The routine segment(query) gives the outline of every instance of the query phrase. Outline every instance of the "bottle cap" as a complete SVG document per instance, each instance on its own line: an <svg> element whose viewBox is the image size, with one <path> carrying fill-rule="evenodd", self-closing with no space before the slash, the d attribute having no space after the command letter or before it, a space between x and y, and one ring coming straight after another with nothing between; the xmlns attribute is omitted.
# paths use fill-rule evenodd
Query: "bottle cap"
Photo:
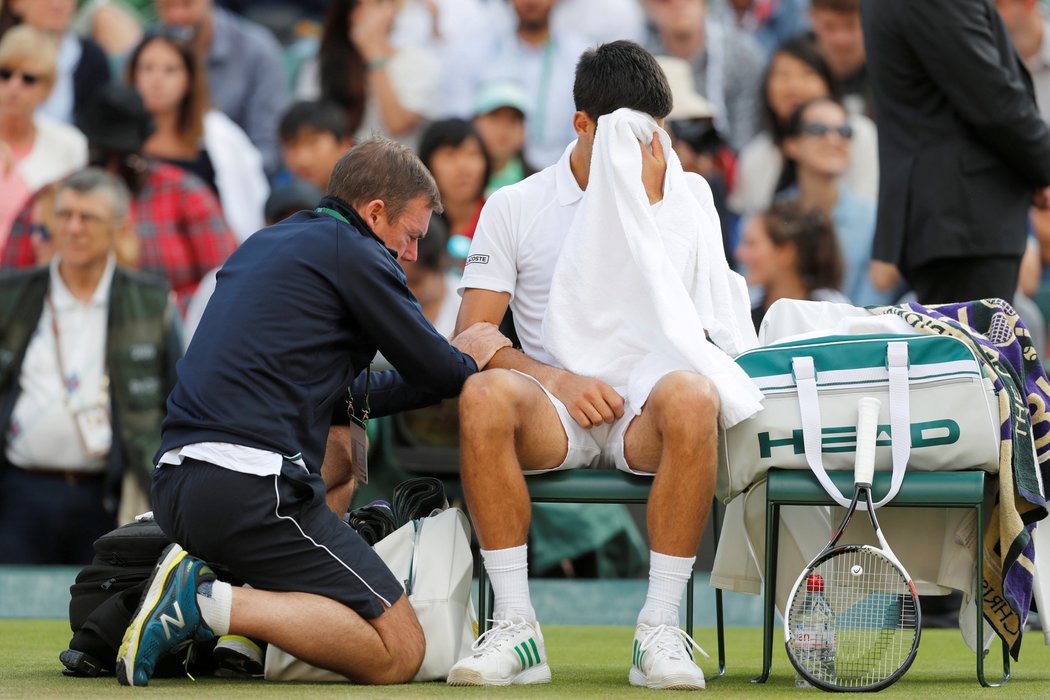
<svg viewBox="0 0 1050 700"><path fill-rule="evenodd" d="M824 581L822 577L819 573L811 573L807 578L807 591L811 593L823 593L824 589Z"/></svg>

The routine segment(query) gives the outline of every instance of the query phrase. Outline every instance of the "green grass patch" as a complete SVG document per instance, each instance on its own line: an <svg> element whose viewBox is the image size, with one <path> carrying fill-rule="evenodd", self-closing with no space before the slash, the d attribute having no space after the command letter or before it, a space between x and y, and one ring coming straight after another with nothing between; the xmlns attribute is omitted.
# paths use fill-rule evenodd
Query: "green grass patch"
<svg viewBox="0 0 1050 700"><path fill-rule="evenodd" d="M452 688L436 683L374 688L335 684L284 684L209 678L157 679L148 690L121 689L113 677L86 679L62 677L58 653L66 648L71 633L65 621L0 620L0 697L37 698L109 698L120 694L159 697L184 697L204 695L219 697L419 697L534 698L557 697L644 697L655 692L631 687L627 683L632 629L624 627L545 627L545 632L553 679L551 685L495 689ZM882 693L880 697L949 697L956 699L975 697L1050 698L1050 651L1037 631L1027 635L1020 662L1013 665L1014 678L1002 689L982 689L975 679L975 660L956 630L925 630L915 664L902 680ZM751 685L750 678L758 673L761 663L761 630L753 628L729 628L727 634L728 675L708 683L708 693L723 697L770 698L812 697L821 691L794 689L794 675L780 641L775 643L773 673L766 685ZM714 629L702 629L697 631L697 641L711 653L715 648ZM995 650L986 663L991 678L1001 666ZM707 676L715 675L715 659L701 663Z"/></svg>

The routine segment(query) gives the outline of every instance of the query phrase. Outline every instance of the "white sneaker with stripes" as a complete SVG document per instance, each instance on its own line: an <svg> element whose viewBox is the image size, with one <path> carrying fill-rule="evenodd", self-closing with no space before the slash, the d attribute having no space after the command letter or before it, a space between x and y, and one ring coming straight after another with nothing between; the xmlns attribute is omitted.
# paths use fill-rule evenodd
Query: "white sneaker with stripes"
<svg viewBox="0 0 1050 700"><path fill-rule="evenodd" d="M630 685L658 689L703 690L706 686L703 673L694 660L692 652L694 646L704 657L708 656L693 639L677 626L661 625L653 627L639 623L636 629L633 645L633 658L629 676Z"/></svg>
<svg viewBox="0 0 1050 700"><path fill-rule="evenodd" d="M473 654L455 664L448 675L447 684L454 686L498 686L549 683L552 678L547 661L543 638L538 623L531 623L520 616L504 620L491 620L493 626L481 635L473 645Z"/></svg>

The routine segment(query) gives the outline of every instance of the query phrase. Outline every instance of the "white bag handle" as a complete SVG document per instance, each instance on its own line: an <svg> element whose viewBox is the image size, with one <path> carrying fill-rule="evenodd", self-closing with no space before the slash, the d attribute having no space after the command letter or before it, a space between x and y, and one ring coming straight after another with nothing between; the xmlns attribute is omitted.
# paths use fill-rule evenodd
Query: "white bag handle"
<svg viewBox="0 0 1050 700"><path fill-rule="evenodd" d="M908 346L906 342L889 342L887 346L887 366L889 378L889 407L890 411L892 470L891 485L885 497L874 504L875 508L881 507L896 496L902 484L911 449ZM811 356L792 357L792 366L798 392L802 424L804 448L807 462L829 496L842 507L848 507L851 499L844 496L829 478L823 465L821 447L821 419L814 363ZM866 511L866 504L860 503L857 508Z"/></svg>

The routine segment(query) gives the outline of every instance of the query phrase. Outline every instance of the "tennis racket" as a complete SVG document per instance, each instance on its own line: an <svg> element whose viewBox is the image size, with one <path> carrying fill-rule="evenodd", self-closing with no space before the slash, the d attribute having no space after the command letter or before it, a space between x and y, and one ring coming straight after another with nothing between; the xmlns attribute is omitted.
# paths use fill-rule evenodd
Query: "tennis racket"
<svg viewBox="0 0 1050 700"><path fill-rule="evenodd" d="M877 425L880 403L878 399L866 397L859 401L855 474L855 492L844 518L828 544L803 571L791 590L785 618L785 641L789 659L799 674L814 686L829 691L876 691L889 686L905 673L915 658L921 631L921 611L914 583L885 540L872 505L871 493ZM881 548L865 545L837 545L849 525L860 502L865 503L870 520Z"/></svg>

